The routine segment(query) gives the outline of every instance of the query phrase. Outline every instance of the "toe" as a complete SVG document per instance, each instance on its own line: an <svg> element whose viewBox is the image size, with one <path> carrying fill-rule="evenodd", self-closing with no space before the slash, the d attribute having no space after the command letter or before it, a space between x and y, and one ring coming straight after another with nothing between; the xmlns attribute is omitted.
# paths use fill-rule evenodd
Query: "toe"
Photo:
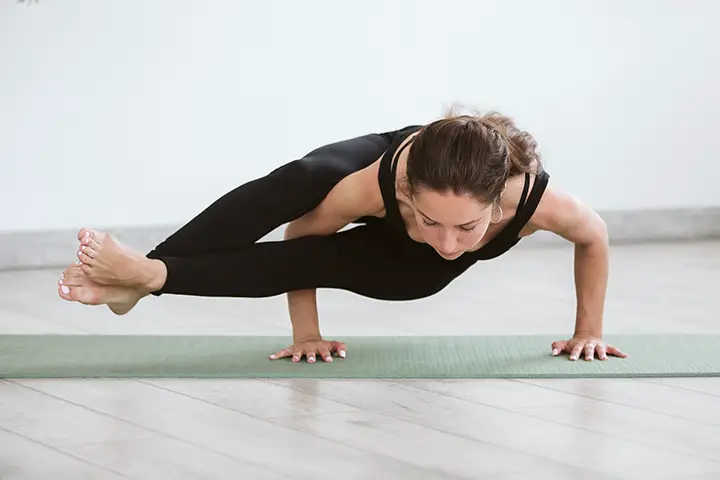
<svg viewBox="0 0 720 480"><path fill-rule="evenodd" d="M58 287L58 295L63 299L67 301L74 301L74 300L71 295L71 290L68 286L62 285Z"/></svg>
<svg viewBox="0 0 720 480"><path fill-rule="evenodd" d="M62 275L58 281L58 285L65 285L69 287L75 286L79 286L83 285L83 281L85 277L83 273L78 269L77 273L73 272L63 276Z"/></svg>
<svg viewBox="0 0 720 480"><path fill-rule="evenodd" d="M78 266L83 273L83 274L91 278L93 277L95 272L94 272L92 267L86 264L82 264Z"/></svg>
<svg viewBox="0 0 720 480"><path fill-rule="evenodd" d="M80 248L80 252L85 253L88 257L92 258L96 258L97 252L98 254L97 249L92 246L92 244L87 244L89 245L81 245Z"/></svg>
<svg viewBox="0 0 720 480"><path fill-rule="evenodd" d="M80 261L83 265L88 265L92 266L95 265L95 260L89 256L84 252L80 250L77 252L77 256Z"/></svg>
<svg viewBox="0 0 720 480"><path fill-rule="evenodd" d="M97 245L102 242L102 241L106 234L88 228L82 228L78 233L78 240L84 245L88 245L93 242Z"/></svg>
<svg viewBox="0 0 720 480"><path fill-rule="evenodd" d="M85 238L86 239L90 238L92 233L91 229L87 228L82 228L78 231L77 238L77 239L82 242Z"/></svg>

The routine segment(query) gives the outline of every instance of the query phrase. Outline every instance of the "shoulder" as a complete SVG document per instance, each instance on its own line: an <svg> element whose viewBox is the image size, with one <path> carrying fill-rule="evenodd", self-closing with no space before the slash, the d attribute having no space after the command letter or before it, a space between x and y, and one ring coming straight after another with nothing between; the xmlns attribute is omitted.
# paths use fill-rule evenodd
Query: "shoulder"
<svg viewBox="0 0 720 480"><path fill-rule="evenodd" d="M533 231L543 230L553 233L571 242L578 244L587 244L599 241L607 242L607 228L605 223L602 219L589 205L570 193L558 187L548 184L533 215L528 222L526 229Z"/></svg>

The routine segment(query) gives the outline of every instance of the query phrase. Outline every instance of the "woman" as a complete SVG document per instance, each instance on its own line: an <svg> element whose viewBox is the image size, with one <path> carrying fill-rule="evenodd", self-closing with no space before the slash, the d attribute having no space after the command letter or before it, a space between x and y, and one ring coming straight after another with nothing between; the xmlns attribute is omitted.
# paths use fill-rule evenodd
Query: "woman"
<svg viewBox="0 0 720 480"><path fill-rule="evenodd" d="M106 304L117 314L126 314L143 296L168 294L237 297L266 297L287 293L294 344L269 356L273 359L284 358L333 361L334 353L345 358L346 344L323 339L318 328L316 288L342 289L376 299L410 301L436 294L478 261L495 258L511 249L521 238L541 229L553 232L576 244L577 321L573 338L552 343L553 356L568 351L572 360L626 354L602 341L602 321L608 272L608 241L605 223L593 212L573 198L550 187L532 136L519 130L509 118L493 113L484 115L452 115L423 126L411 126L392 132L372 134L326 145L224 195L146 255L122 245L108 235L85 228L79 231L78 263L65 269L57 291L63 299L89 304ZM257 242L267 233L287 223L284 241Z"/></svg>

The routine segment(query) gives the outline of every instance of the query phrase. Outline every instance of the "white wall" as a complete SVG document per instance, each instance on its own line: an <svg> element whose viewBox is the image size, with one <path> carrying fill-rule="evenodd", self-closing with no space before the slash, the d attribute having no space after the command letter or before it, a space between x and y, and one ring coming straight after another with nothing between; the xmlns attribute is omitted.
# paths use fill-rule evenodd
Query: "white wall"
<svg viewBox="0 0 720 480"><path fill-rule="evenodd" d="M554 183L567 188L600 210L720 205L720 190L712 190L720 176L717 141L720 134L720 1L648 0L591 2L571 0L478 1L394 0L333 1L133 0L43 0L30 4L7 0L0 4L0 231L24 231L91 226L102 228L184 222L227 190L324 143L367 132L387 130L434 119L452 102L463 102L482 109L501 109L537 135Z"/></svg>

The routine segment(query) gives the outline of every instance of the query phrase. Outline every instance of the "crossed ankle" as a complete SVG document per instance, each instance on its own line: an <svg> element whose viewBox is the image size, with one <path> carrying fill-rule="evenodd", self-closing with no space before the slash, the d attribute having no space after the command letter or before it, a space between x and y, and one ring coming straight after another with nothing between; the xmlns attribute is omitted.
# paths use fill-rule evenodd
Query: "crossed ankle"
<svg viewBox="0 0 720 480"><path fill-rule="evenodd" d="M147 293L155 292L161 289L165 284L167 276L167 268L164 262L158 259L144 258L146 259L141 260L142 264L140 268L141 275L138 284L139 289Z"/></svg>

